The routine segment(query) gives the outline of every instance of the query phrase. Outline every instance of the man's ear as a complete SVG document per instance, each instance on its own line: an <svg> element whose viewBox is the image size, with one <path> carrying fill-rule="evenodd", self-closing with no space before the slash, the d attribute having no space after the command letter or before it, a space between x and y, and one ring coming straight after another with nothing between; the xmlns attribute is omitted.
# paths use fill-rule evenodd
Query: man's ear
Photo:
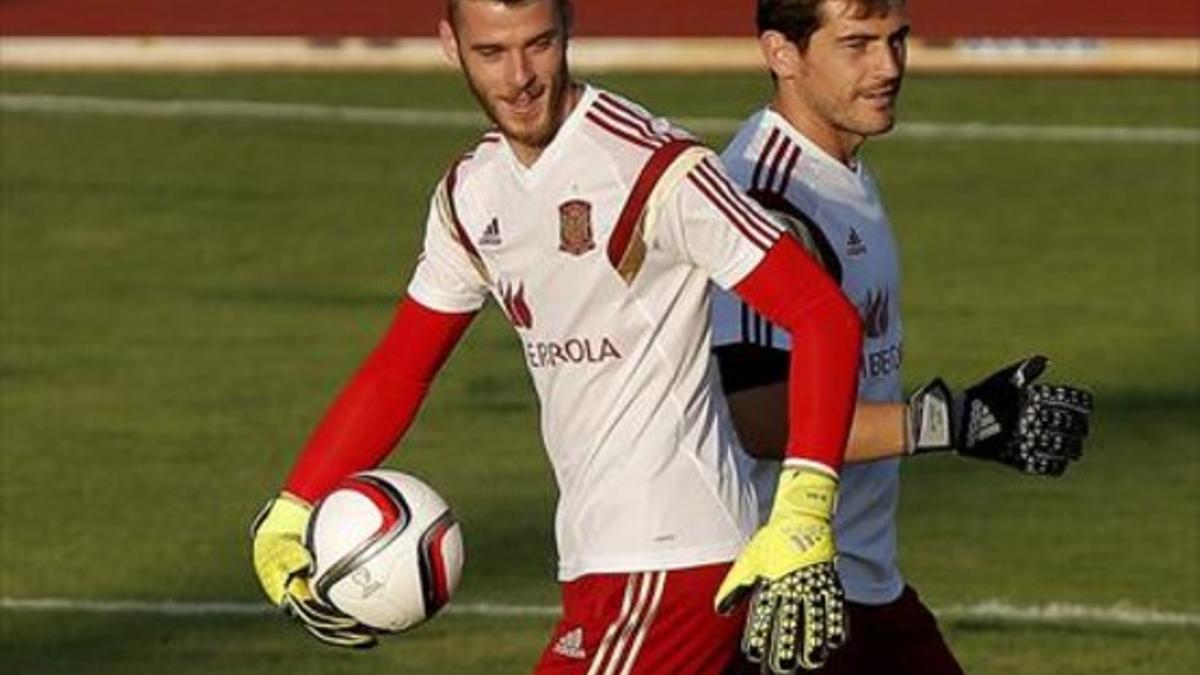
<svg viewBox="0 0 1200 675"><path fill-rule="evenodd" d="M441 47L444 58L450 63L461 68L461 60L457 37L453 27L448 20L444 19L439 21L438 30Z"/></svg>
<svg viewBox="0 0 1200 675"><path fill-rule="evenodd" d="M794 76L800 68L802 57L799 47L778 31L772 30L766 30L759 37L760 50L769 69L780 79L788 79Z"/></svg>

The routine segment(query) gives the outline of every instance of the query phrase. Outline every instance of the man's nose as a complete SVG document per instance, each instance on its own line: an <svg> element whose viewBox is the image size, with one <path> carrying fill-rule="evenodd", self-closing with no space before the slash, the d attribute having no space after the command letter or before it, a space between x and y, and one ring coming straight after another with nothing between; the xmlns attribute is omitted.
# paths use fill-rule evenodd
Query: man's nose
<svg viewBox="0 0 1200 675"><path fill-rule="evenodd" d="M531 60L527 54L522 50L516 50L510 58L508 73L509 84L519 91L529 84L534 79L534 72Z"/></svg>

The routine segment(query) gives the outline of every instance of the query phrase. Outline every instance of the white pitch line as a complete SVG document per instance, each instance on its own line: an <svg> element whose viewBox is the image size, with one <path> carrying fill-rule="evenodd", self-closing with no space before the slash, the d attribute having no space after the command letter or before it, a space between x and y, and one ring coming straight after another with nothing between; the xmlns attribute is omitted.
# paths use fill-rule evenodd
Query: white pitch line
<svg viewBox="0 0 1200 675"><path fill-rule="evenodd" d="M933 610L940 617L954 619L969 619L1026 624L1039 624L1096 623L1108 625L1156 627L1200 627L1200 614L1192 613L1168 612L1121 603L1108 607L1100 607L1071 603L1057 602L1036 606L1018 606L999 600L989 600L971 605L956 605Z"/></svg>
<svg viewBox="0 0 1200 675"><path fill-rule="evenodd" d="M302 103L276 103L234 100L178 99L136 99L28 94L0 94L0 110L11 112L158 117L189 117L328 122L418 127L477 128L484 126L485 120L481 114L463 111L333 106Z"/></svg>
<svg viewBox="0 0 1200 675"><path fill-rule="evenodd" d="M481 114L470 111L341 106L301 103L276 103L236 100L180 99L139 99L33 94L0 94L0 111L19 113L216 118L347 123L426 128L483 128L487 123ZM1079 126L1055 125L1044 126L993 124L977 122L957 123L909 122L900 124L892 136L898 138L1063 142L1176 144L1200 145L1200 129L1183 127ZM735 131L741 122L733 118L684 117L677 120L679 124L698 133L725 134Z"/></svg>
<svg viewBox="0 0 1200 675"><path fill-rule="evenodd" d="M1200 628L1200 614L1162 611L1121 603L1106 607L1060 602L1031 606L1021 606L1000 600L988 600L974 604L950 606L933 610L939 617L950 620L961 619L1032 625L1056 625L1086 623L1114 626ZM200 601L92 600L65 598L18 598L0 597L0 611L28 613L122 614L170 616L183 617L268 615L278 611L263 602L229 601ZM561 610L556 606L481 602L450 604L445 611L449 614L464 616L497 617L557 617Z"/></svg>

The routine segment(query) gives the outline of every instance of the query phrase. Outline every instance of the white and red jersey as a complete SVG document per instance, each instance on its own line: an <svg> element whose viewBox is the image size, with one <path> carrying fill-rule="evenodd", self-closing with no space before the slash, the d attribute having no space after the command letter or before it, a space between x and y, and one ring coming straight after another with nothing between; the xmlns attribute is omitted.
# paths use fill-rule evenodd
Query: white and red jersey
<svg viewBox="0 0 1200 675"><path fill-rule="evenodd" d="M848 298L858 307L865 328L858 395L864 401L902 401L900 370L903 336L900 314L900 283L898 254L891 227L874 181L860 161L852 170L823 151L772 110L766 109L746 120L722 155L730 176L757 201L792 224L821 258ZM894 601L904 586L896 562L896 532L895 515L899 491L899 459L846 465L842 469L835 529L839 552L838 569L849 600L872 604ZM718 292L714 299L714 345L751 344L790 350L789 334L769 324L732 294ZM776 465L766 462L755 471L760 497L769 498L776 484Z"/></svg>
<svg viewBox="0 0 1200 675"><path fill-rule="evenodd" d="M447 173L432 204L422 256L408 290L413 299L443 313L479 310L489 294L503 308L518 334L541 406L541 429L560 492L556 518L560 580L570 580L589 573L676 569L732 560L758 525L756 497L745 472L710 352L710 280L728 289L749 273L783 232L780 227L730 184L717 157L679 130L614 94L590 87L532 168L520 165L501 134L489 133Z"/></svg>

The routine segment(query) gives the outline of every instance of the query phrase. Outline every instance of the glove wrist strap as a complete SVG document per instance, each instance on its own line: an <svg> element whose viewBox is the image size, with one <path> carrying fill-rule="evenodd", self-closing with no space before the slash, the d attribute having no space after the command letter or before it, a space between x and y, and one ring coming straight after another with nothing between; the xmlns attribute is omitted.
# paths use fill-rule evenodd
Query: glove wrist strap
<svg viewBox="0 0 1200 675"><path fill-rule="evenodd" d="M304 501L284 491L276 498L270 501L256 519L252 530L255 534L272 532L292 534L303 536L313 509Z"/></svg>
<svg viewBox="0 0 1200 675"><path fill-rule="evenodd" d="M949 386L940 378L935 378L912 394L909 399L905 425L907 453L911 455L929 452L948 451L954 448L954 400Z"/></svg>
<svg viewBox="0 0 1200 675"><path fill-rule="evenodd" d="M771 519L801 515L830 520L835 507L838 482L836 478L826 473L800 467L796 468L787 467L781 472Z"/></svg>

